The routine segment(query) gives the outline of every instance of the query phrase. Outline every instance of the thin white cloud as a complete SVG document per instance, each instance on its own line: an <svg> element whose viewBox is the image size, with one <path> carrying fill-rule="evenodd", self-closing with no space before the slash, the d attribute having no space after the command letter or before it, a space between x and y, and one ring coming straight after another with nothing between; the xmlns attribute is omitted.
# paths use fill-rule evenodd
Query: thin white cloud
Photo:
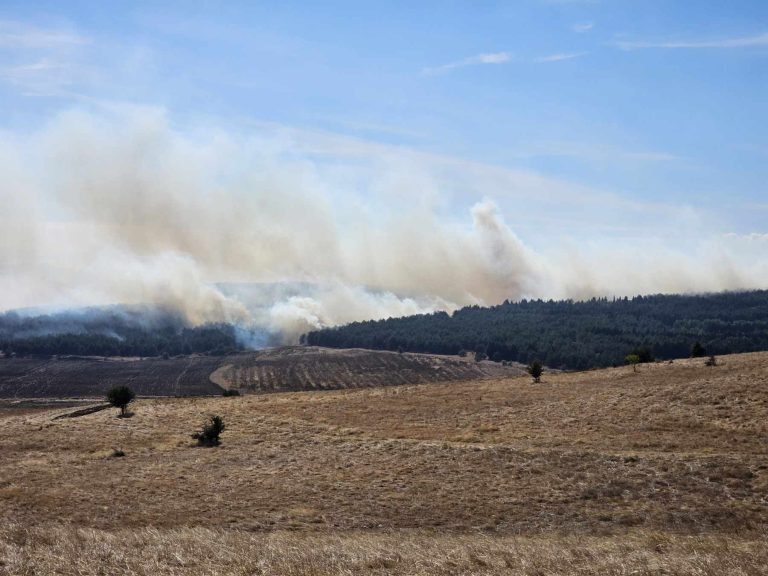
<svg viewBox="0 0 768 576"><path fill-rule="evenodd" d="M768 243L768 233L760 233L754 232L746 234L742 234L732 232L724 234L725 238L733 240L745 240L749 242L753 242Z"/></svg>
<svg viewBox="0 0 768 576"><path fill-rule="evenodd" d="M573 31L580 34L589 32L594 28L594 24L591 22L586 22L582 23L577 23L572 26L571 29Z"/></svg>
<svg viewBox="0 0 768 576"><path fill-rule="evenodd" d="M9 77L24 76L24 75L47 71L61 67L61 65L52 62L46 59L42 59L34 63L16 66L3 69L1 73L5 76Z"/></svg>
<svg viewBox="0 0 768 576"><path fill-rule="evenodd" d="M626 152L620 155L627 160L635 160L643 162L667 162L680 160L680 157L675 155L661 152Z"/></svg>
<svg viewBox="0 0 768 576"><path fill-rule="evenodd" d="M76 81L84 76L83 59L92 43L91 39L64 27L52 28L13 20L0 20L0 82L11 86L22 94L33 96L62 96L69 90Z"/></svg>
<svg viewBox="0 0 768 576"><path fill-rule="evenodd" d="M496 52L494 53L483 53L475 56L469 57L436 67L428 67L423 70L424 74L432 75L444 73L457 69L471 66L491 64L501 64L511 61L512 55L508 52Z"/></svg>
<svg viewBox="0 0 768 576"><path fill-rule="evenodd" d="M12 48L54 48L68 46L76 46L88 44L92 41L88 38L68 31L36 28L16 21L0 21L0 46Z"/></svg>
<svg viewBox="0 0 768 576"><path fill-rule="evenodd" d="M0 68L0 80L8 83L22 90L23 93L30 95L51 95L59 93L62 89L71 83L71 70L68 64L55 61L45 58L33 62L4 68Z"/></svg>
<svg viewBox="0 0 768 576"><path fill-rule="evenodd" d="M577 52L573 53L559 53L541 57L534 58L534 62L539 63L545 63L562 61L575 59L584 56L588 54L588 52Z"/></svg>
<svg viewBox="0 0 768 576"><path fill-rule="evenodd" d="M729 38L715 40L666 41L655 42L641 41L620 41L616 42L616 46L623 50L652 49L732 49L764 46L768 46L768 33L758 34L760 35Z"/></svg>
<svg viewBox="0 0 768 576"><path fill-rule="evenodd" d="M544 142L540 143L529 143L524 151L512 152L513 157L524 158L551 157L571 158L594 163L602 163L636 165L651 163L672 162L682 161L685 159L676 155L660 151L641 151L625 150L611 146L597 145L580 142Z"/></svg>

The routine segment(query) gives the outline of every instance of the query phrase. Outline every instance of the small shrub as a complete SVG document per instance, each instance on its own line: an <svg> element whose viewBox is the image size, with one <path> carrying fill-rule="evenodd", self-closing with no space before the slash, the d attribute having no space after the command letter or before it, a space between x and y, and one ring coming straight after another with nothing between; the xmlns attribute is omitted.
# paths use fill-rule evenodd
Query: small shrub
<svg viewBox="0 0 768 576"><path fill-rule="evenodd" d="M639 355L635 354L630 354L625 357L625 364L632 365L634 373L635 372L637 371L637 364L641 361Z"/></svg>
<svg viewBox="0 0 768 576"><path fill-rule="evenodd" d="M107 396L107 400L111 405L120 409L120 417L126 417L127 415L126 411L127 407L135 398L135 394L128 386L117 386L110 389Z"/></svg>
<svg viewBox="0 0 768 576"><path fill-rule="evenodd" d="M228 389L224 390L222 395L225 397L230 397L239 396L241 395L238 389Z"/></svg>
<svg viewBox="0 0 768 576"><path fill-rule="evenodd" d="M528 366L527 370L529 374L533 377L535 383L540 382L540 379L543 372L543 366L541 362L537 360L535 360Z"/></svg>
<svg viewBox="0 0 768 576"><path fill-rule="evenodd" d="M121 449L113 449L112 454L111 452L111 457L116 458L125 456L125 452Z"/></svg>
<svg viewBox="0 0 768 576"><path fill-rule="evenodd" d="M711 367L717 366L717 361L716 356L712 355L706 360L705 365Z"/></svg>
<svg viewBox="0 0 768 576"><path fill-rule="evenodd" d="M225 430L225 425L222 417L217 415L212 415L204 424L202 430L193 434L192 437L198 441L198 445L201 446L212 447L220 445L220 434Z"/></svg>

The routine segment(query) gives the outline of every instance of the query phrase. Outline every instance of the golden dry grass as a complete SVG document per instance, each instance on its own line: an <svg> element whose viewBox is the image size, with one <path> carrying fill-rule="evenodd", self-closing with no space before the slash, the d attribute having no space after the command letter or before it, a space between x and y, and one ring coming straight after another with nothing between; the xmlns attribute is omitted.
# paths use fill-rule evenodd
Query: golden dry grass
<svg viewBox="0 0 768 576"><path fill-rule="evenodd" d="M114 410L54 421L65 409L0 416L0 559L0 573L47 573L58 557L78 562L80 573L325 574L400 573L631 574L765 574L768 492L768 353L723 357L721 367L707 368L698 360L599 371L546 375L540 385L521 378L344 391L293 393L241 397L141 400L132 419L117 419ZM227 426L220 449L195 448L190 435L210 412L224 415ZM122 459L109 457L118 446L127 453Z"/></svg>
<svg viewBox="0 0 768 576"><path fill-rule="evenodd" d="M302 534L283 532L264 534L197 528L104 531L60 526L29 529L16 526L0 527L0 574L96 576L101 575L212 575L337 576L394 574L430 576L511 574L525 576L654 576L665 574L692 576L764 576L768 559L768 548L764 539L717 536L680 536L648 532L635 533L618 538L564 536L502 537L479 534L450 535L419 532L359 532L336 534Z"/></svg>

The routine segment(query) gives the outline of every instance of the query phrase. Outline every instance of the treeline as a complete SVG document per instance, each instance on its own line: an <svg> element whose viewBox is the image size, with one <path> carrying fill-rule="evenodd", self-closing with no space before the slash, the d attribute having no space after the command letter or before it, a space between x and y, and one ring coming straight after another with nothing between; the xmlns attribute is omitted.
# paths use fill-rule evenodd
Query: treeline
<svg viewBox="0 0 768 576"><path fill-rule="evenodd" d="M187 327L179 317L172 313L145 308L135 309L125 309L115 307L106 309L92 309L48 315L27 316L12 312L0 315L0 349L6 356L47 355L150 356L172 356L196 353L211 354L224 354L242 349L237 340L235 328L227 324L209 324L197 327Z"/></svg>
<svg viewBox="0 0 768 576"><path fill-rule="evenodd" d="M597 298L586 301L533 301L507 302L493 307L470 306L456 311L451 315L444 312L378 321L367 321L311 332L302 338L307 344L339 348L352 347L446 354L476 352L498 361L506 360L527 363L537 359L552 367L579 369L620 365L632 351L641 350L658 359L688 357L695 342L701 344L696 353L721 354L768 350L768 291L748 291L695 296L679 295L660 295L613 299Z"/></svg>

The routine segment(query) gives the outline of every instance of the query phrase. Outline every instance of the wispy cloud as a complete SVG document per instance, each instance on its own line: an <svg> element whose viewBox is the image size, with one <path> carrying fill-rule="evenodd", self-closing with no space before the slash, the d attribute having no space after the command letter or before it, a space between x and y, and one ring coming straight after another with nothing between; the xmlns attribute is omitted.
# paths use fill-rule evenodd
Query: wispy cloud
<svg viewBox="0 0 768 576"><path fill-rule="evenodd" d="M62 89L71 83L71 70L69 65L44 58L30 63L0 68L0 79L18 88L24 93L30 95L51 95L59 93Z"/></svg>
<svg viewBox="0 0 768 576"><path fill-rule="evenodd" d="M88 54L92 39L63 27L53 28L13 20L0 20L0 82L11 86L24 95L39 96L61 96L68 92L77 79L82 79L86 73L83 65L84 57Z"/></svg>
<svg viewBox="0 0 768 576"><path fill-rule="evenodd" d="M768 33L764 33L758 35L737 37L714 40L663 41L619 41L614 44L622 50L653 49L728 49L743 48L761 46L768 46Z"/></svg>
<svg viewBox="0 0 768 576"><path fill-rule="evenodd" d="M749 242L753 242L768 243L768 233L760 233L754 232L745 234L741 234L733 232L724 234L724 237L729 239L736 240L745 240Z"/></svg>
<svg viewBox="0 0 768 576"><path fill-rule="evenodd" d="M571 158L594 163L601 163L608 162L614 164L640 165L650 163L673 162L684 160L676 155L660 151L626 150L610 146L576 142L544 142L529 144L525 150L512 154L521 158L550 157L554 158L559 157Z"/></svg>
<svg viewBox="0 0 768 576"><path fill-rule="evenodd" d="M560 53L534 58L534 62L539 63L545 63L562 61L575 59L584 56L588 54L588 52L575 52L573 53Z"/></svg>
<svg viewBox="0 0 768 576"><path fill-rule="evenodd" d="M92 41L84 36L67 31L44 29L13 21L0 21L0 46L12 48L54 48L68 46L76 46L88 44Z"/></svg>
<svg viewBox="0 0 768 576"><path fill-rule="evenodd" d="M493 64L501 64L511 61L512 55L508 52L497 52L493 53L483 53L475 56L469 57L436 67L423 68L423 73L429 75L442 74L453 70L470 66Z"/></svg>
<svg viewBox="0 0 768 576"><path fill-rule="evenodd" d="M586 22L582 23L577 23L571 26L571 30L577 33L586 33L590 31L594 28L594 24L591 22Z"/></svg>
<svg viewBox="0 0 768 576"><path fill-rule="evenodd" d="M30 75L49 72L53 70L60 69L64 67L63 65L44 59L42 59L33 63L15 66L4 68L0 68L0 76L9 79L21 78Z"/></svg>

